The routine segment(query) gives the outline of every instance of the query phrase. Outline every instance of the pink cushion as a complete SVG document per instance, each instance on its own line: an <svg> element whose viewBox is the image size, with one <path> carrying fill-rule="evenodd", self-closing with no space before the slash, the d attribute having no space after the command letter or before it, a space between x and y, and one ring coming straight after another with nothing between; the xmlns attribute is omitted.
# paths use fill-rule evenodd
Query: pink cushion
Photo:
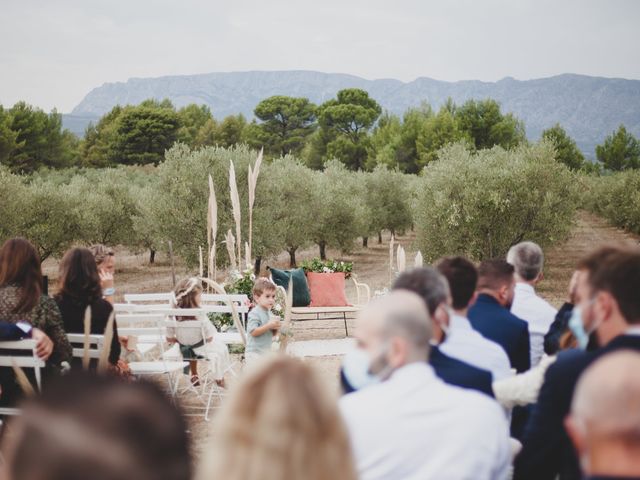
<svg viewBox="0 0 640 480"><path fill-rule="evenodd" d="M345 286L345 275L343 272L331 273L323 273L307 272L307 279L311 296L310 307L327 307L350 306L346 299Z"/></svg>

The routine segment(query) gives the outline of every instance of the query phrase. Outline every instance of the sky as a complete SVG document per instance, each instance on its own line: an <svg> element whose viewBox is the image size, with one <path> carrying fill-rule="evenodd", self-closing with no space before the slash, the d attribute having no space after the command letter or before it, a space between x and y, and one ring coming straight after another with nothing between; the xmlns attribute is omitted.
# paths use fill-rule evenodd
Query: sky
<svg viewBox="0 0 640 480"><path fill-rule="evenodd" d="M449 81L474 79L492 82L508 76L523 80L569 73L640 80L640 0L293 0L200 0L0 0L0 104L9 107L20 99L48 111L70 112L90 90L108 82L123 82L131 78L251 70L309 70L357 75L368 79L393 78L409 82L420 76Z"/></svg>

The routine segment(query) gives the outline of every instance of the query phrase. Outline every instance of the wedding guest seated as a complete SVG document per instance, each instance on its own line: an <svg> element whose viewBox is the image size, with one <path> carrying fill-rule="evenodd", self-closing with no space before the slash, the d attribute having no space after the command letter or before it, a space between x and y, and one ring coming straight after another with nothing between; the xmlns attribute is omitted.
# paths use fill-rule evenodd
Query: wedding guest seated
<svg viewBox="0 0 640 480"><path fill-rule="evenodd" d="M640 375L640 354L632 351L621 351L603 357L590 366L581 376L574 393L569 417L565 420L565 425L576 449L582 469L588 480L608 480L640 478Z"/></svg>
<svg viewBox="0 0 640 480"><path fill-rule="evenodd" d="M570 331L568 325L575 303L576 288L580 272L575 270L570 281L567 299L557 313L553 322L544 338L544 350L547 355L555 355L561 348L561 340L563 336Z"/></svg>
<svg viewBox="0 0 640 480"><path fill-rule="evenodd" d="M636 247L620 246L606 246L593 252L580 261L578 268L580 272L576 293L576 304L569 325L580 348L559 353L556 361L548 368L537 402L525 431L522 452L516 457L514 478L542 480L559 478L563 480L581 478L578 461L563 425L563 420L569 412L571 401L577 381L584 370L596 359L603 355L623 349L640 350L640 297L637 292L640 287L640 249ZM592 337L601 346L593 351L584 351Z"/></svg>
<svg viewBox="0 0 640 480"><path fill-rule="evenodd" d="M478 269L479 276L477 290L478 295L474 303L469 309L468 315L474 329L481 333L484 337L497 343L503 348L508 355L511 367L518 373L526 372L530 367L530 341L527 323L514 315L508 310L513 300L515 283L514 272L514 267L503 260L488 260L482 262Z"/></svg>
<svg viewBox="0 0 640 480"><path fill-rule="evenodd" d="M114 303L114 297L116 292L114 284L115 270L115 254L113 249L101 244L96 244L89 247L89 249L94 257L98 270L103 297L107 301L112 304Z"/></svg>
<svg viewBox="0 0 640 480"><path fill-rule="evenodd" d="M431 352L429 358L429 363L433 368L436 375L446 383L479 391L493 397L491 373L444 354L440 350L439 345L445 340L449 322L450 300L449 286L445 278L433 268L415 268L400 275L393 284L392 290L407 290L418 294L424 301L432 320L433 333L431 343ZM341 371L341 381L344 392L349 393L363 386L357 384L357 380L350 377L350 366L353 359L353 354L349 352L345 357Z"/></svg>
<svg viewBox="0 0 640 480"><path fill-rule="evenodd" d="M97 266L91 251L85 248L73 248L65 253L59 267L60 273L59 279L60 289L54 298L61 312L65 330L69 333L84 333L84 320L86 309L90 307L91 317L90 333L94 334L103 335L113 308L111 304L103 298ZM121 350L116 323L114 318L109 357L109 363L115 368L119 361Z"/></svg>
<svg viewBox="0 0 640 480"><path fill-rule="evenodd" d="M214 420L210 444L203 452L202 470L198 478L205 480L221 479L228 480L260 479L265 480L353 480L357 478L347 431L338 410L336 400L313 368L300 360L288 357L266 355L250 370L235 387Z"/></svg>
<svg viewBox="0 0 640 480"><path fill-rule="evenodd" d="M519 243L511 247L507 255L507 262L514 266L516 282L511 311L514 315L528 323L530 339L531 357L531 366L537 366L544 353L544 338L555 318L557 310L535 292L535 287L543 278L543 271L544 257L541 247L535 243L527 241Z"/></svg>
<svg viewBox="0 0 640 480"><path fill-rule="evenodd" d="M44 332L53 343L53 348L48 358L44 374L45 379L63 370L63 362L71 361L72 351L65 333L58 307L53 300L42 294L42 274L39 256L35 248L25 238L13 238L6 241L0 249L0 319L14 324L24 322ZM12 368L0 368L0 382L3 393L1 399L2 405L13 405L22 394L21 388L17 385Z"/></svg>
<svg viewBox="0 0 640 480"><path fill-rule="evenodd" d="M451 292L453 311L449 321L449 329L445 342L440 345L440 350L450 356L466 362L479 368L490 371L495 381L512 375L509 359L504 349L498 344L485 338L473 328L467 316L468 310L475 297L478 275L476 268L470 261L462 257L450 257L439 260L435 268L447 279Z"/></svg>
<svg viewBox="0 0 640 480"><path fill-rule="evenodd" d="M10 435L4 436L2 444L4 477L8 480L82 480L89 479L112 480L191 480L190 444L186 423L177 409L158 387L144 381L129 383L107 376L92 376L75 373L52 381L41 397L35 397L22 404L22 414L12 419L9 424Z"/></svg>
<svg viewBox="0 0 640 480"><path fill-rule="evenodd" d="M429 479L496 479L505 478L511 456L505 414L495 401L478 392L448 385L439 379L428 364L432 325L424 301L414 293L398 290L369 303L359 314L355 334L358 346L362 353L362 372L370 371L380 382L341 398L340 406L350 434L360 478L364 480L402 478Z"/></svg>

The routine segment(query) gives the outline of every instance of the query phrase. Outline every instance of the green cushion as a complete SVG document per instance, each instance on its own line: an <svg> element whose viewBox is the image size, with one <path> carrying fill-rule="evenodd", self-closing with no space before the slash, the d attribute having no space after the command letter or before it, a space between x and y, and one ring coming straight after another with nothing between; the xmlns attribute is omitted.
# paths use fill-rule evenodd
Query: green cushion
<svg viewBox="0 0 640 480"><path fill-rule="evenodd" d="M311 301L310 293L304 270L301 268L289 270L282 270L269 267L273 282L277 285L282 287L286 290L288 289L289 279L293 278L293 307L304 307L309 305Z"/></svg>

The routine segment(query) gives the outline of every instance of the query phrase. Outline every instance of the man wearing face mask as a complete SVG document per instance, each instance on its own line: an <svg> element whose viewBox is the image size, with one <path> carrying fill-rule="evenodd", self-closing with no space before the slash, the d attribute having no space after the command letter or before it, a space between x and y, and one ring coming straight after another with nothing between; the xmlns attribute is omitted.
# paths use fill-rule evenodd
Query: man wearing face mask
<svg viewBox="0 0 640 480"><path fill-rule="evenodd" d="M569 324L581 348L586 348L591 333L602 347L591 353L580 349L560 353L555 363L549 367L536 405L525 432L523 451L516 459L514 479L552 480L559 476L561 480L580 479L581 475L575 452L563 427L563 421L569 411L571 399L578 379L591 362L605 354L623 349L640 350L640 249L624 246L611 246L598 249L581 261L578 267L580 273L576 290L576 304Z"/></svg>
<svg viewBox="0 0 640 480"><path fill-rule="evenodd" d="M445 278L434 269L428 268L416 268L402 273L393 284L392 290L406 290L416 293L424 300L432 320L433 333L431 341L431 350L429 362L438 377L448 384L479 391L493 397L491 373L446 355L440 351L438 345L444 341L448 329L450 296L448 284ZM345 393L350 393L377 381L367 372L368 366L365 355L360 351L354 351L345 356L341 373L341 383Z"/></svg>
<svg viewBox="0 0 640 480"><path fill-rule="evenodd" d="M565 421L565 425L579 456L581 467L588 480L628 480L640 478L640 375L640 354L632 351L621 351L606 355L592 364L580 378L572 401L570 414Z"/></svg>
<svg viewBox="0 0 640 480"><path fill-rule="evenodd" d="M373 301L359 313L355 335L358 347L368 358L369 370L380 378L381 382L340 398L340 409L349 430L360 478L364 480L385 479L502 479L506 477L510 456L507 427L503 412L496 402L479 393L447 385L439 379L427 363L431 336L431 321L423 300L415 294L407 291L396 290L386 296Z"/></svg>

